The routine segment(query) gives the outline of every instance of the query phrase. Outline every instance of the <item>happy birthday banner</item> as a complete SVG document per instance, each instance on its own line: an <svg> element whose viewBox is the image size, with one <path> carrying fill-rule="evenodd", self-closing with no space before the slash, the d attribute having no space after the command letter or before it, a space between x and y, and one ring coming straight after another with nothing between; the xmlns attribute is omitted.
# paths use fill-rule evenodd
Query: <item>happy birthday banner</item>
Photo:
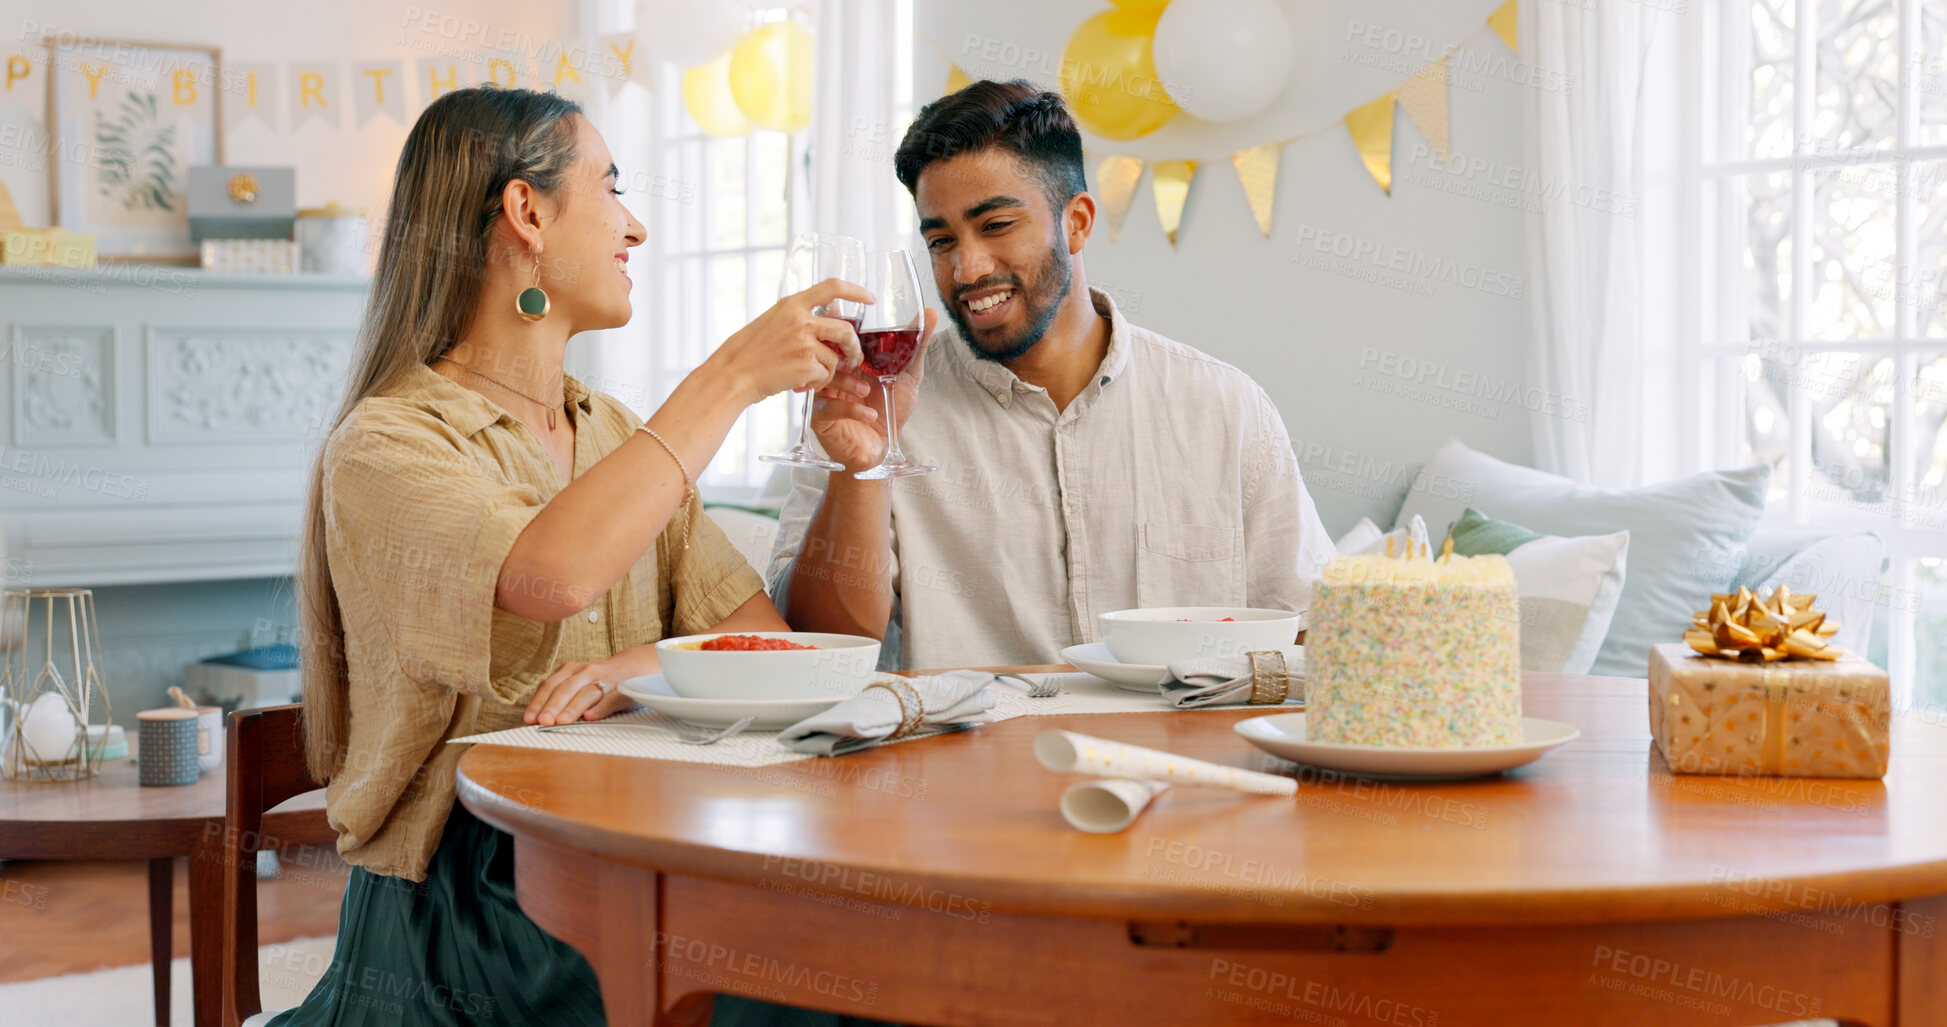
<svg viewBox="0 0 1947 1027"><path fill-rule="evenodd" d="M1517 0L1506 0L1480 27L1437 59L1426 63L1395 88L1313 130L1241 149L1228 155L1262 236L1269 238L1277 190L1277 172L1284 146L1344 126L1370 176L1389 196L1392 184L1392 141L1396 110L1403 110L1442 162L1449 160L1451 143L1449 109L1450 63L1458 51L1491 30L1512 52L1519 54ZM1159 221L1173 249L1191 189L1204 159L1145 160L1131 155L1110 154L1096 167L1097 196L1113 242L1119 236L1146 169L1151 172L1151 190ZM1099 104L1104 90L1076 90L1067 73L1072 69L1092 70L1089 62L1072 60L1065 53L1063 91L1086 126L1105 134L1084 115L1087 105ZM952 93L970 83L972 78L934 43L949 66L945 92ZM1131 103L1121 98L1128 122L1146 117L1139 104ZM1115 137L1128 138L1155 130L1159 122ZM1156 77L1153 64L1147 69L1152 80Z"/></svg>
<svg viewBox="0 0 1947 1027"><path fill-rule="evenodd" d="M600 85L610 99L630 80L653 89L648 60L637 61L637 35L625 31L578 43L550 42L528 52L491 50L419 58L298 62L233 62L166 69L174 75L171 92L181 103L193 102L196 89L212 89L218 94L225 130L254 119L276 130L281 112L292 131L317 120L338 129L363 126L382 114L406 126L432 101L446 92L477 85L584 94ZM51 52L46 47L7 54L0 70L0 103L32 107L29 95L45 95L30 87L44 84L51 60L57 68L78 71L92 88L117 67L139 58L140 47L82 39L77 46L61 40ZM38 119L45 111L30 111Z"/></svg>

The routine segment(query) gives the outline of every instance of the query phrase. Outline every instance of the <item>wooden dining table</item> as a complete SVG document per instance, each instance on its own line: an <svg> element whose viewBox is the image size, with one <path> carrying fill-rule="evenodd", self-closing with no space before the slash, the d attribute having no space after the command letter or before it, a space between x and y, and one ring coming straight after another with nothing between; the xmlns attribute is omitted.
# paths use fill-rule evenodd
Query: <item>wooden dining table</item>
<svg viewBox="0 0 1947 1027"><path fill-rule="evenodd" d="M1524 682L1525 714L1575 725L1582 737L1535 763L1489 778L1448 782L1373 781L1286 763L1256 751L1232 727L1263 710L1032 716L856 753L754 769L480 745L460 761L460 798L477 816L515 837L517 897L529 916L591 960L611 1025L705 1023L713 994L731 994L909 1024L1308 1024L1413 1026L1769 1024L1816 1016L1878 1027L1947 1024L1947 723L1914 714L1894 718L1891 768L1883 780L1674 776L1652 748L1642 679L1528 674ZM1297 778L1296 797L1278 798L1180 786L1163 793L1125 832L1093 836L1066 826L1056 804L1072 778L1039 767L1030 746L1054 727Z"/></svg>
<svg viewBox="0 0 1947 1027"><path fill-rule="evenodd" d="M155 1016L158 1027L169 1025L175 861L188 856L190 959L195 1027L215 1027L223 1021L221 895L224 878L223 836L226 799L225 766L206 773L194 784L179 786L140 786L135 758L103 760L96 775L79 781L0 780L0 858L58 860L143 860L148 864L148 899ZM265 816L263 830L266 847L331 844L337 836L326 821L322 790L293 798ZM75 1005L85 1007L89 997L77 994Z"/></svg>

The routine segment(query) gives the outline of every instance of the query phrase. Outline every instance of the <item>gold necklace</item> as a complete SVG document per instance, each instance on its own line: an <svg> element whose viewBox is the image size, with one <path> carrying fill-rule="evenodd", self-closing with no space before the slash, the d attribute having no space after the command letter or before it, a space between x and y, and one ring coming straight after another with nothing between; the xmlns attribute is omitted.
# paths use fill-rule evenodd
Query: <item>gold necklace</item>
<svg viewBox="0 0 1947 1027"><path fill-rule="evenodd" d="M565 385L562 397L553 407L549 407L547 401L532 396L503 382L482 373L448 356L442 355L439 360L451 363L466 372L525 398L546 410L546 419L549 430L554 430L556 426L556 411L565 405Z"/></svg>

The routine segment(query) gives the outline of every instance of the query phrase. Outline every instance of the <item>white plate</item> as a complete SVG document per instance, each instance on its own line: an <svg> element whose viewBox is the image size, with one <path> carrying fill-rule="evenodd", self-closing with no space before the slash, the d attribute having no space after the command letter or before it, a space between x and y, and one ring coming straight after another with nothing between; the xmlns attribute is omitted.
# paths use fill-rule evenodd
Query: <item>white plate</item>
<svg viewBox="0 0 1947 1027"><path fill-rule="evenodd" d="M1062 650L1061 655L1066 662L1080 670L1112 683L1122 689L1139 692L1160 694L1162 686L1171 679L1166 665L1143 665L1120 663L1103 643L1098 642L1071 646ZM1304 646L1285 646L1278 649L1295 665L1303 658Z"/></svg>
<svg viewBox="0 0 1947 1027"><path fill-rule="evenodd" d="M1102 642L1069 646L1060 652L1064 660L1078 669L1110 682L1123 689L1151 693L1160 693L1161 686L1171 678L1166 666L1132 665L1118 662Z"/></svg>
<svg viewBox="0 0 1947 1027"><path fill-rule="evenodd" d="M625 695L644 706L688 723L713 727L726 726L747 716L756 717L749 730L777 730L787 727L844 701L844 697L823 697L804 699L759 700L700 699L675 696L661 674L653 674L622 682L618 687Z"/></svg>
<svg viewBox="0 0 1947 1027"><path fill-rule="evenodd" d="M1260 749L1294 762L1370 777L1429 779L1457 779L1497 773L1536 761L1551 750L1579 737L1579 730L1569 725L1536 718L1522 717L1523 741L1510 745L1440 749L1366 746L1309 742L1306 738L1306 713L1289 713L1246 719L1233 725L1235 731Z"/></svg>

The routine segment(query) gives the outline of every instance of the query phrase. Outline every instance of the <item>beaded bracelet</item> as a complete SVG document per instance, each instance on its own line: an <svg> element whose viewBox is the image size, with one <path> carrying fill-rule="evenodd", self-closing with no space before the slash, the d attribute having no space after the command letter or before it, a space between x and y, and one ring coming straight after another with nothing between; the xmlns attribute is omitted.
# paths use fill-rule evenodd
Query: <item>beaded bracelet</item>
<svg viewBox="0 0 1947 1027"><path fill-rule="evenodd" d="M683 526L683 548L686 552L691 547L689 537L691 514L689 507L695 492L691 477L684 462L669 443L645 422L638 425L638 429L648 435L664 448L676 463L683 478L685 489L681 504L685 514Z"/></svg>

